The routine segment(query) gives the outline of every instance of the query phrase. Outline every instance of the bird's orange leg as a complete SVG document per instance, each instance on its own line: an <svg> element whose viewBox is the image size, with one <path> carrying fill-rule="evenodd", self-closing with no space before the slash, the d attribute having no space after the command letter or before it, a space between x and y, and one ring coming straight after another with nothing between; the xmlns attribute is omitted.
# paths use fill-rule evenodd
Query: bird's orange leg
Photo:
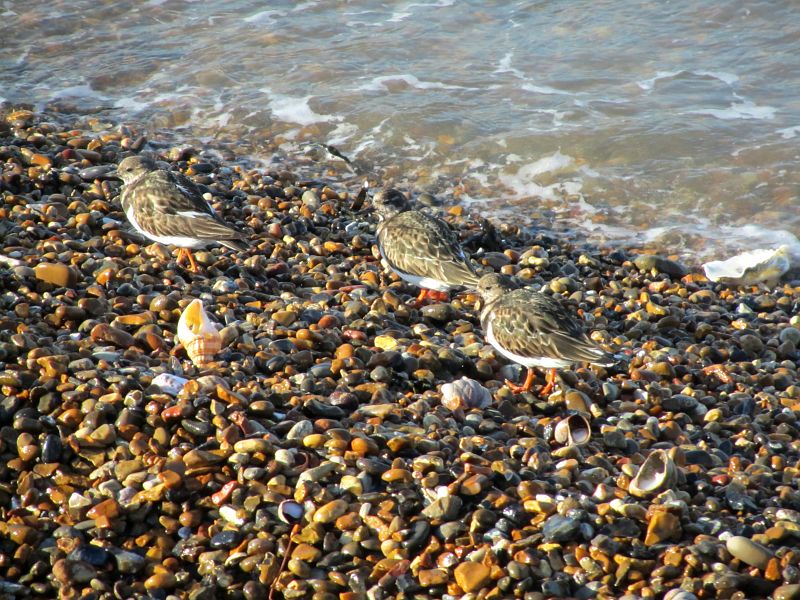
<svg viewBox="0 0 800 600"><path fill-rule="evenodd" d="M179 247L177 251L176 258L176 263L178 266L182 266L183 260L185 257L185 248Z"/></svg>
<svg viewBox="0 0 800 600"><path fill-rule="evenodd" d="M532 368L528 368L526 378L524 382L521 386L513 383L509 380L505 380L505 384L512 392L516 394L530 391L534 381L535 377L535 372Z"/></svg>
<svg viewBox="0 0 800 600"><path fill-rule="evenodd" d="M449 294L446 292L441 292L424 288L421 288L418 296L412 303L413 306L417 308L421 307L424 303L424 301L429 299L434 301L441 302L449 301Z"/></svg>
<svg viewBox="0 0 800 600"><path fill-rule="evenodd" d="M187 268L190 272L197 273L199 270L198 266L191 252L188 248L180 247L177 254L176 260L176 264L182 266L184 259L188 258L189 262L189 266Z"/></svg>
<svg viewBox="0 0 800 600"><path fill-rule="evenodd" d="M416 308L421 307L424 303L425 299L428 298L431 291L424 288L420 288L420 292L416 299L409 304Z"/></svg>
<svg viewBox="0 0 800 600"><path fill-rule="evenodd" d="M555 368L551 368L548 372L546 378L546 384L539 392L539 396L545 396L551 393L556 384L557 376L557 371Z"/></svg>
<svg viewBox="0 0 800 600"><path fill-rule="evenodd" d="M189 249L186 249L186 253L189 259L190 264L189 269L192 273L197 273L199 272L199 268L197 264L193 255Z"/></svg>

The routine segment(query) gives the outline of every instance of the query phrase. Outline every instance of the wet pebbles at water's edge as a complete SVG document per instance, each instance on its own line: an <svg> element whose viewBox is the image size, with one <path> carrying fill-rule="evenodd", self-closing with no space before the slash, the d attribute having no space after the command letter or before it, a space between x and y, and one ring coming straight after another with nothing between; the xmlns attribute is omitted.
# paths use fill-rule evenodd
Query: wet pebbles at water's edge
<svg viewBox="0 0 800 600"><path fill-rule="evenodd" d="M376 256L373 215L350 208L357 190L330 182L299 181L290 170L256 171L192 148L162 147L162 158L211 190L217 210L250 233L250 248L238 254L215 247L195 254L204 272L195 276L176 267L170 249L141 239L127 224L115 197L120 187L107 176L124 154L140 150L146 143L133 129L11 109L0 116L0 596L55 598L264 598L274 582L275 597L328 599L397 598L800 598L800 521L797 360L799 280L775 288L726 289L664 257L576 248L505 225L492 226L455 208L447 215L477 262L564 297L582 315L597 341L631 359L617 367L567 370L550 398L510 394L502 379L520 380L521 368L506 363L482 337L472 292L417 310L406 303L417 291L383 270ZM194 366L175 337L180 312L197 297L221 328L222 349L210 363Z"/></svg>

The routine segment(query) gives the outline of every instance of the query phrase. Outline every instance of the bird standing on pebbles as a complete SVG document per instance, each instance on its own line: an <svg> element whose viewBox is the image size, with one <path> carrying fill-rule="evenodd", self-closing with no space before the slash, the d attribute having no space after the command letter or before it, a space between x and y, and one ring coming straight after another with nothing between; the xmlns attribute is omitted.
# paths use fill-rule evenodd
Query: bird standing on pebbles
<svg viewBox="0 0 800 600"><path fill-rule="evenodd" d="M412 210L405 196L397 190L388 189L377 192L372 201L380 220L377 229L378 246L385 263L404 280L422 289L415 302L419 306L426 297L447 298L446 292L455 287L465 286L474 288L478 282L479 276L470 260L462 248L457 235L445 221L416 210ZM443 297L430 291L443 292Z"/></svg>
<svg viewBox="0 0 800 600"><path fill-rule="evenodd" d="M550 393L555 384L556 369L563 368L582 362L609 367L617 362L616 358L592 342L585 332L582 322L568 312L564 305L554 297L527 289L517 287L509 278L493 273L482 276L476 288L485 303L481 311L480 318L486 340L506 358L528 368L524 384L520 386L506 380L506 384L514 393L529 392L534 380L534 367L549 368L547 384L539 393L543 395Z"/></svg>
<svg viewBox="0 0 800 600"><path fill-rule="evenodd" d="M122 207L128 219L136 230L151 240L179 247L177 263L181 264L184 258L188 258L190 271L195 273L199 270L190 250L218 243L239 252L247 247L239 241L245 239L245 234L225 223L216 213L195 183L180 173L158 169L152 157L141 155L126 158L119 163L116 174L124 183L121 198Z"/></svg>

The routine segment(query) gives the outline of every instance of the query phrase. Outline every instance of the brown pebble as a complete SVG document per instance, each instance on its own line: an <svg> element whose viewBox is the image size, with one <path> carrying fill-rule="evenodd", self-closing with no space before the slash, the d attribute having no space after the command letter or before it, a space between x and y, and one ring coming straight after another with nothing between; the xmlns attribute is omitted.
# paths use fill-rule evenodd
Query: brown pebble
<svg viewBox="0 0 800 600"><path fill-rule="evenodd" d="M454 574L457 584L464 592L469 593L478 590L486 585L490 580L490 569L481 563L469 561L458 564L455 569Z"/></svg>
<svg viewBox="0 0 800 600"><path fill-rule="evenodd" d="M177 584L177 579L175 575L171 573L157 573L145 579L144 584L145 589L150 590L170 590L175 588Z"/></svg>
<svg viewBox="0 0 800 600"><path fill-rule="evenodd" d="M47 282L60 287L74 288L78 282L79 278L79 274L77 270L69 266L58 263L39 263L34 268L34 272L37 279Z"/></svg>
<svg viewBox="0 0 800 600"><path fill-rule="evenodd" d="M429 587L446 585L449 580L448 572L444 569L437 568L433 569L419 570L418 577L420 585L424 587Z"/></svg>

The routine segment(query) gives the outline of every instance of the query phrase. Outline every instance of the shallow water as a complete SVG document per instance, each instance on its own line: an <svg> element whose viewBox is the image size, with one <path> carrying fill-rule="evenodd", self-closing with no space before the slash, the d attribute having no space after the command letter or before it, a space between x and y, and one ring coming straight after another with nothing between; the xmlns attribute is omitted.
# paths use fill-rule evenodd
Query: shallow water
<svg viewBox="0 0 800 600"><path fill-rule="evenodd" d="M438 195L446 202L459 201L484 214L509 216L591 241L646 245L697 259L787 240L795 244L800 225L797 207L800 119L800 28L791 2L492 2L446 0L409 2L264 2L233 0L222 3L163 0L101 4L86 1L35 3L0 0L0 99L45 105L55 103L80 112L94 112L176 131L187 140L235 140L241 151L266 164L300 160L319 170L319 154L308 142L331 144L353 161L354 180L364 177ZM329 166L341 176L352 172L343 161L335 160Z"/></svg>

